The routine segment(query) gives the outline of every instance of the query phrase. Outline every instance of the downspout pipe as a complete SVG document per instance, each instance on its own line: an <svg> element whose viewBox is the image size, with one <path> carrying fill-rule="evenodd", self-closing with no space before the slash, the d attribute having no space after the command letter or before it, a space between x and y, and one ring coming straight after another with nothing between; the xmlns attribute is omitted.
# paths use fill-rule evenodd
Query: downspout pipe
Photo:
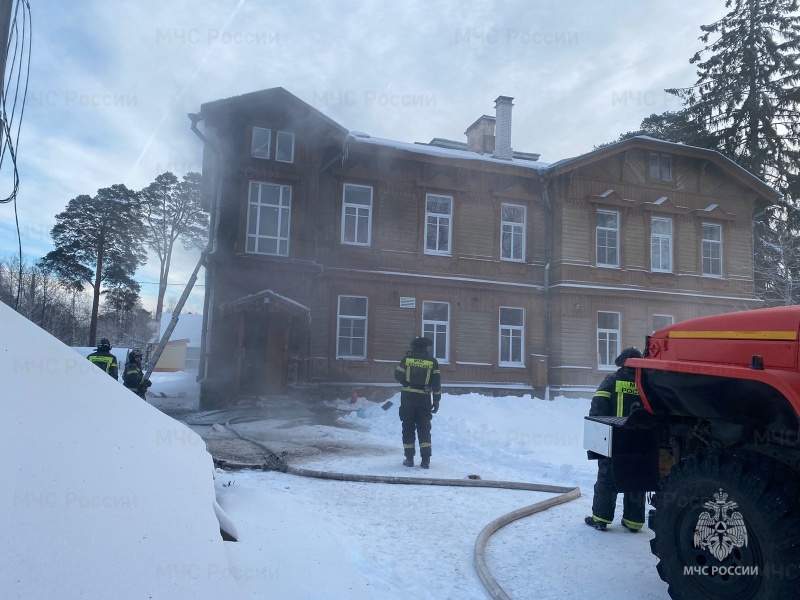
<svg viewBox="0 0 800 600"><path fill-rule="evenodd" d="M552 297L550 291L550 271L552 262L553 250L553 207L549 195L549 188L551 180L547 171L543 171L540 176L540 181L542 185L542 197L544 202L546 214L545 247L546 257L545 255L546 263L543 276L544 280L545 306L546 310L545 321L545 354L548 360L546 395L549 393L550 379L550 366L552 342Z"/></svg>
<svg viewBox="0 0 800 600"><path fill-rule="evenodd" d="M312 277L309 283L309 298L314 298L316 294L316 286L318 279L324 274L324 266L319 260L319 224L320 204L320 193L321 177L323 173L338 161L344 161L345 153L344 149L337 153L334 157L319 168L316 175L315 225L314 240L315 247L314 260L319 269L317 274ZM309 366L308 373L310 377L311 368L310 364L311 358L311 314L309 311L308 318L308 324L307 347L306 355L309 361Z"/></svg>
<svg viewBox="0 0 800 600"><path fill-rule="evenodd" d="M202 115L195 113L189 113L188 116L191 121L191 130L204 143L204 149L210 149L217 157L214 166L214 183L210 209L209 236L208 242L203 252L207 257L216 251L220 200L222 188L223 155L219 147L205 136L197 127L198 123L203 120ZM208 258L205 264L206 270L206 281L204 303L203 320L201 334L201 342L202 354L197 378L198 382L206 377L209 358L208 348L212 316L210 308L213 292L212 281L213 277Z"/></svg>

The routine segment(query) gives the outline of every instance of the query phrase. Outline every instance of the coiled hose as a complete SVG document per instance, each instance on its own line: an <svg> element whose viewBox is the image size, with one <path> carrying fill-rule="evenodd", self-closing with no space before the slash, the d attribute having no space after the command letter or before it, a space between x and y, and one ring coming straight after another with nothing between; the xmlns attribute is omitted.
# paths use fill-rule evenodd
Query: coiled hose
<svg viewBox="0 0 800 600"><path fill-rule="evenodd" d="M494 600L511 600L510 596L506 593L491 573L486 563L485 550L489 537L504 526L514 521L575 499L581 496L580 488L518 482L496 481L477 479L453 479L386 476L351 474L313 470L289 466L285 460L285 453L277 454L260 442L244 435L235 429L228 420L224 426L239 438L259 446L267 453L266 463L262 464L246 464L221 461L217 463L221 468L232 469L248 469L275 470L304 477L356 482L463 487L499 488L554 493L558 496L515 510L492 521L481 530L474 545L474 563L480 579L487 591Z"/></svg>

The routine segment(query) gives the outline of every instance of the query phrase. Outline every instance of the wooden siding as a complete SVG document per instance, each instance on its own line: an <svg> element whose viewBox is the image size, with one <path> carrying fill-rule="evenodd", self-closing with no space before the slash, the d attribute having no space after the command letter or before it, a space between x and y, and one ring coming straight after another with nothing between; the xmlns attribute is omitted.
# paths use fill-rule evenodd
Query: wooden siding
<svg viewBox="0 0 800 600"><path fill-rule="evenodd" d="M423 301L447 302L450 306L449 359L442 367L444 383L532 384L533 370L547 368L547 383L556 386L596 386L606 373L597 369L597 311L610 310L621 313L621 346L642 345L656 314L672 315L676 321L703 315L755 307L760 303L753 297L751 224L758 193L742 185L712 161L672 153L672 182L649 179L649 151L636 147L580 166L549 181L547 193L552 212L545 205L540 171L508 165L402 153L396 149L357 143L349 144L345 161L340 160L345 135L295 102L231 112L214 125L226 157L215 252L210 261L208 280L212 282L210 376L228 378L241 335L232 318L219 316L219 304L268 289L310 308L309 321L296 317L286 320L286 338L273 337L271 369L277 365L282 343L286 365L312 383L392 383L394 363L403 356L411 339L422 332ZM249 181L254 180L292 186L289 257L245 254ZM368 299L367 352L365 360L336 359L338 295L364 296ZM370 247L341 243L343 188L345 182L373 187ZM425 200L427 192L453 196L451 255L443 256L425 254ZM499 307L519 307L525 310L524 368L499 367ZM295 163L289 164L249 157L252 126L295 132ZM603 207L620 213L620 267L602 269L596 265L596 214ZM524 262L501 260L501 206L505 203L526 207ZM669 216L673 223L673 273L650 272L651 219L653 215ZM702 277L701 250L702 222L720 223L723 234L723 278ZM415 298L416 308L400 308L400 298Z"/></svg>

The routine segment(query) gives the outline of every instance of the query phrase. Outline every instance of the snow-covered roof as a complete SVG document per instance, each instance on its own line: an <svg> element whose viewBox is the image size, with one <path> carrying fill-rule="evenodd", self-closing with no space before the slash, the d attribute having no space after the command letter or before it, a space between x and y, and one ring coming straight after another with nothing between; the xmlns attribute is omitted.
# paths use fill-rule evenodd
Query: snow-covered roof
<svg viewBox="0 0 800 600"><path fill-rule="evenodd" d="M370 136L361 132L351 132L347 137L347 143L356 142L362 144L380 147L385 147L413 153L446 158L451 158L515 166L539 171L547 168L550 164L542 162L517 158L509 160L495 158L488 154L479 154L474 152L419 143L411 143Z"/></svg>
<svg viewBox="0 0 800 600"><path fill-rule="evenodd" d="M268 289L256 293L245 296L239 298L219 305L220 311L230 311L263 298L265 303L269 303L270 300L274 300L289 308L294 312L301 314L310 314L310 309L304 305L292 299Z"/></svg>

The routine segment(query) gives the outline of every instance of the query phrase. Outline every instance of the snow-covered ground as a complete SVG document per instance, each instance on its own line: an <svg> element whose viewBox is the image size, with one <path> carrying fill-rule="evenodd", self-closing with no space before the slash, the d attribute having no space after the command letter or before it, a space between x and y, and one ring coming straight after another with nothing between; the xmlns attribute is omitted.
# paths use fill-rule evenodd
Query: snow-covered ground
<svg viewBox="0 0 800 600"><path fill-rule="evenodd" d="M3 398L8 430L0 444L7 466L0 502L4 533L0 555L0 595L4 598L167 598L370 599L487 599L473 564L473 547L479 531L496 517L546 498L550 494L508 490L355 483L306 478L278 472L218 470L212 487L210 458L200 437L154 408L180 413L196 407L198 389L193 376L180 373L153 374L155 396L146 404L78 356L0 304ZM489 540L485 558L495 577L512 598L668 599L649 550L650 530L630 535L617 524L604 534L583 525L583 518L589 513L596 467L582 448L582 424L589 400L445 395L433 423L433 456L430 470L403 468L397 396L389 411L370 401L329 400L323 408L334 417L320 421L313 411L298 419L277 409L275 418L237 424L236 429L276 450L288 450L287 461L297 467L359 474L449 478L477 475L485 479L581 486L582 498L507 525ZM219 502L239 529L239 543L222 543L213 511L214 487ZM230 435L219 427L192 426L207 438Z"/></svg>

